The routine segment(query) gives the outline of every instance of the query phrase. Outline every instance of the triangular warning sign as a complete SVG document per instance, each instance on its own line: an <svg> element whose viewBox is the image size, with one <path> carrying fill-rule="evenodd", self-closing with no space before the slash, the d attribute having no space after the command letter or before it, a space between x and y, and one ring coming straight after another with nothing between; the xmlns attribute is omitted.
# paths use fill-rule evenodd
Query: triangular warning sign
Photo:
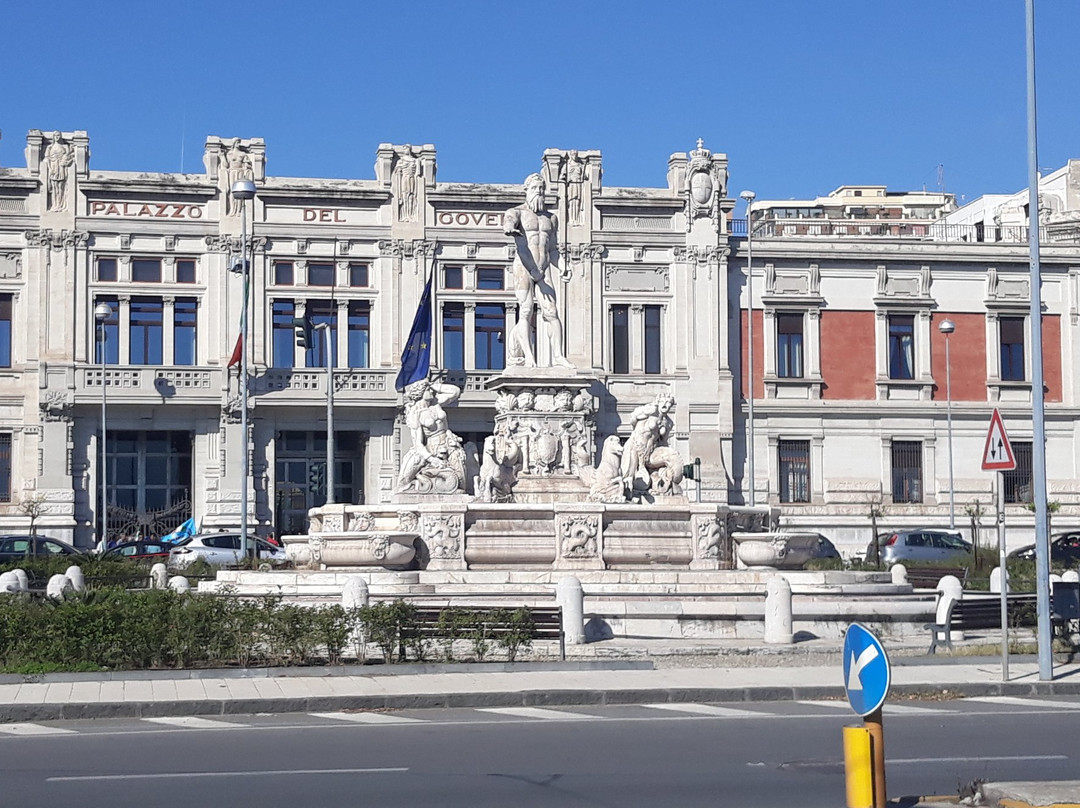
<svg viewBox="0 0 1080 808"><path fill-rule="evenodd" d="M999 411L996 407L993 412L987 435L982 462L982 471L1009 471L1016 469L1016 463L1009 439L1005 430Z"/></svg>

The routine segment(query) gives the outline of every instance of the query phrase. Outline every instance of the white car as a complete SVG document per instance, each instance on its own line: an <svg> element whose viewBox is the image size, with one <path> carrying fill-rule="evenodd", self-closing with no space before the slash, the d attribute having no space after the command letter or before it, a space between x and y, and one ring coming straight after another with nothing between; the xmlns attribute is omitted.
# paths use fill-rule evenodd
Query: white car
<svg viewBox="0 0 1080 808"><path fill-rule="evenodd" d="M182 569L201 559L214 566L234 566L239 564L243 556L240 545L241 534L237 532L222 532L197 535L170 550L168 566ZM251 542L255 543L259 560L274 565L283 563L288 560L284 549L250 535L246 552L251 553Z"/></svg>

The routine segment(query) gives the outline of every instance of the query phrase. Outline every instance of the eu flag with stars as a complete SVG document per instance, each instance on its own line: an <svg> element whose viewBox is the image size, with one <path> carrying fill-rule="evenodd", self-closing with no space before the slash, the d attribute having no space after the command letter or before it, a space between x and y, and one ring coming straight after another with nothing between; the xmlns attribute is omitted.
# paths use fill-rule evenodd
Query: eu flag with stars
<svg viewBox="0 0 1080 808"><path fill-rule="evenodd" d="M408 385L427 377L430 369L430 347L432 335L432 320L431 291L433 275L429 277L423 291L402 356L402 365L395 384L396 390L400 392Z"/></svg>

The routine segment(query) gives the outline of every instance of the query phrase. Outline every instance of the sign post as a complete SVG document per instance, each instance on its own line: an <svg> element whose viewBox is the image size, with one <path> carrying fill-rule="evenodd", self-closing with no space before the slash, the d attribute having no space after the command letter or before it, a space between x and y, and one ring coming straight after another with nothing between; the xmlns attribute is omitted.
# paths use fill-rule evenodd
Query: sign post
<svg viewBox="0 0 1080 808"><path fill-rule="evenodd" d="M982 470L995 472L996 494L996 516L998 540L1000 583L1000 613L1002 637L1002 680L1007 682L1009 678L1008 649L1008 627L1007 604L1008 580L1005 538L1004 489L1004 472L1014 470L1016 465L1014 454L998 409L994 408L986 439L982 461Z"/></svg>
<svg viewBox="0 0 1080 808"><path fill-rule="evenodd" d="M861 624L852 622L846 633L843 654L845 692L852 709L863 718L865 727L870 736L874 808L886 808L885 764L882 708L891 686L891 669L886 652L877 637Z"/></svg>

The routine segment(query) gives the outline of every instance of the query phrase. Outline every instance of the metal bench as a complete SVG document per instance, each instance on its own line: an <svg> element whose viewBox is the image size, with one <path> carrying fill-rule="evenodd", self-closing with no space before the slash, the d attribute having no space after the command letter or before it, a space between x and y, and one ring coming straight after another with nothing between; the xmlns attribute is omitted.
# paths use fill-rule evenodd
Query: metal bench
<svg viewBox="0 0 1080 808"><path fill-rule="evenodd" d="M914 566L907 568L907 580L914 588L927 588L932 589L936 588L941 578L951 575L959 579L962 586L966 586L970 569L966 567L924 567Z"/></svg>
<svg viewBox="0 0 1080 808"><path fill-rule="evenodd" d="M527 610L532 624L532 639L555 639L559 641L560 658L565 660L565 638L562 619L562 608L558 606L477 606L465 605L454 608L466 611L481 618L489 615L493 621L484 627L491 637L495 638L512 629L503 623L495 619L497 613L522 609ZM410 631L411 635L434 639L442 636L443 627L440 623L440 615L450 607L444 606L429 606L417 605L415 609L415 620Z"/></svg>
<svg viewBox="0 0 1080 808"><path fill-rule="evenodd" d="M952 652L951 632L980 629L1001 628L1001 606L999 594L991 597L978 597L951 601L945 615L944 623L929 623L924 626L931 630L931 643L928 653L933 655L940 646ZM1032 593L1007 594L1007 616L1009 627L1028 627L1037 625L1037 612L1036 595Z"/></svg>

